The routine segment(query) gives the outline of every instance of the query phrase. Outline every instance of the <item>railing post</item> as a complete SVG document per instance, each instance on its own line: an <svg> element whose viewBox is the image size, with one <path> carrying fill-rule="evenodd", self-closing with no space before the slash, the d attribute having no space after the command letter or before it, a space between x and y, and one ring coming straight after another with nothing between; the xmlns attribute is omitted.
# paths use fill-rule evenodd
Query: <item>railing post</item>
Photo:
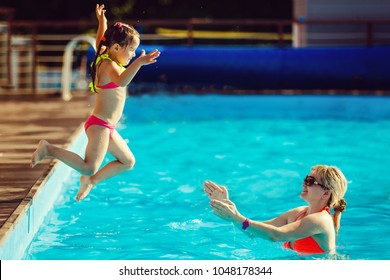
<svg viewBox="0 0 390 280"><path fill-rule="evenodd" d="M284 27L283 23L278 23L278 44L280 48L284 48L285 44L284 39L283 27Z"/></svg>
<svg viewBox="0 0 390 280"><path fill-rule="evenodd" d="M8 71L7 75L8 85L10 88L13 84L12 75L12 57L11 59L12 51L12 38L13 28L12 21L10 21L9 24L7 38L7 65Z"/></svg>
<svg viewBox="0 0 390 280"><path fill-rule="evenodd" d="M372 27L373 23L371 22L367 22L367 42L366 42L368 47L372 47L373 45L373 29Z"/></svg>
<svg viewBox="0 0 390 280"><path fill-rule="evenodd" d="M193 25L191 21L190 19L190 21L187 25L187 37L188 35L187 42L188 46L193 46Z"/></svg>
<svg viewBox="0 0 390 280"><path fill-rule="evenodd" d="M37 94L37 66L38 68L37 58L38 54L37 53L37 43L38 39L37 38L38 28L36 24L33 24L32 29L32 45L33 51L32 72L32 93L35 97Z"/></svg>
<svg viewBox="0 0 390 280"><path fill-rule="evenodd" d="M15 11L13 8L10 8L0 7L0 14L1 16L5 15L6 18L5 21L7 23L6 36L5 36L7 41L5 45L6 49L5 68L7 72L4 76L6 80L5 84L1 84L1 86L4 86L8 88L11 88L13 84L12 77L12 66L13 68L11 54L12 56L12 47L11 42L13 30L13 23Z"/></svg>

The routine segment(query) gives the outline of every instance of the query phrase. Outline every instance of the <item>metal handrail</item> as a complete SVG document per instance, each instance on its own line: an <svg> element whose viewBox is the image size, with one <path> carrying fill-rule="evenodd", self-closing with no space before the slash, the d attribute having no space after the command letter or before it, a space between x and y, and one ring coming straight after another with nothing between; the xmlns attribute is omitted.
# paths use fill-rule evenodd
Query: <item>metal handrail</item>
<svg viewBox="0 0 390 280"><path fill-rule="evenodd" d="M61 80L61 84L62 100L68 101L72 98L71 87L71 75L73 56L73 52L75 48L79 42L87 42L96 50L95 45L96 41L94 37L82 35L74 38L66 45L63 57L63 63Z"/></svg>

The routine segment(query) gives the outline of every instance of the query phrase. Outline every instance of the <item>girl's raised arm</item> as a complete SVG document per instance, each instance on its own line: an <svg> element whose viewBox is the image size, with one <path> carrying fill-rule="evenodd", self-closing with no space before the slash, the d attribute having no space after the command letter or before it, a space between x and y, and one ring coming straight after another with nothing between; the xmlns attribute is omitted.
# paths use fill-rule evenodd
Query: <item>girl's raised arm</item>
<svg viewBox="0 0 390 280"><path fill-rule="evenodd" d="M104 6L104 4L101 5L97 4L95 9L96 15L97 18L99 23L96 38L96 49L98 49L101 39L107 29L107 20L105 16L106 9L105 11Z"/></svg>

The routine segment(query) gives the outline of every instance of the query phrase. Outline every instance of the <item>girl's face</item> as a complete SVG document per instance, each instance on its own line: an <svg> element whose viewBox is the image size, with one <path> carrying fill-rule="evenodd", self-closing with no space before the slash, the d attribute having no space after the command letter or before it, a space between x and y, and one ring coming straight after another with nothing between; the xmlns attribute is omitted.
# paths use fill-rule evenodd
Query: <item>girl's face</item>
<svg viewBox="0 0 390 280"><path fill-rule="evenodd" d="M134 36L134 37L131 44L124 47L121 47L119 46L116 57L118 61L118 63L124 66L128 65L132 58L135 57L135 52L138 47L140 43L140 39L138 37Z"/></svg>

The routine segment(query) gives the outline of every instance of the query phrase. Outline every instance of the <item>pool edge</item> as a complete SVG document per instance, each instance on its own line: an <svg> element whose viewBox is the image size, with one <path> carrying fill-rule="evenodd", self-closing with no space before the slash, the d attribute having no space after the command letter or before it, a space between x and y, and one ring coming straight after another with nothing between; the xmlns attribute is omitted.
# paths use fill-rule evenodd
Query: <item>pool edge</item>
<svg viewBox="0 0 390 280"><path fill-rule="evenodd" d="M21 203L17 207L4 224L0 230L0 260L13 260L21 259L30 243L40 227L44 218L47 214L51 206L58 197L63 186L62 185L53 192L50 186L53 184L61 184L55 180L60 173L62 180L70 175L71 169L63 163L57 160L53 160L50 164L49 170L42 174L34 184ZM83 124L80 125L63 146L64 148L78 152L81 150L82 143L85 138ZM51 199L45 201L45 205L39 202L45 196Z"/></svg>

